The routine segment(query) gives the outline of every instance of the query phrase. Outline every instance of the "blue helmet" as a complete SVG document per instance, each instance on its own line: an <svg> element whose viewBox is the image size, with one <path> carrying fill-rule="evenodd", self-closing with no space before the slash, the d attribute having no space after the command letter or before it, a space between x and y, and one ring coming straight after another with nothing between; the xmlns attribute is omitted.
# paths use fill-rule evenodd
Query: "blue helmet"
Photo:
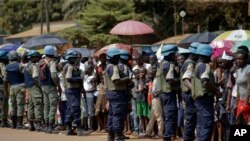
<svg viewBox="0 0 250 141"><path fill-rule="evenodd" d="M0 50L0 59L8 59L7 57L7 53L9 52L2 50Z"/></svg>
<svg viewBox="0 0 250 141"><path fill-rule="evenodd" d="M57 56L57 50L55 46L48 45L46 46L45 46L44 50L44 54L47 55L53 56Z"/></svg>
<svg viewBox="0 0 250 141"><path fill-rule="evenodd" d="M19 54L14 50L13 50L9 52L8 54L8 58L11 62L11 60L15 60L20 58Z"/></svg>
<svg viewBox="0 0 250 141"><path fill-rule="evenodd" d="M40 57L40 53L38 51L34 50L30 50L29 52L28 50L28 56L29 58L34 57Z"/></svg>
<svg viewBox="0 0 250 141"><path fill-rule="evenodd" d="M106 55L107 53L107 59L112 59L114 56L119 55L120 55L120 53L119 49L115 48L110 48L109 50L108 48Z"/></svg>
<svg viewBox="0 0 250 141"><path fill-rule="evenodd" d="M124 50L120 50L120 58L125 59L123 60L128 60L129 56L129 55L128 51Z"/></svg>
<svg viewBox="0 0 250 141"><path fill-rule="evenodd" d="M153 49L152 51L151 47L143 47L142 49L142 53L145 53L149 55L154 54Z"/></svg>
<svg viewBox="0 0 250 141"><path fill-rule="evenodd" d="M65 53L67 54L64 55L64 59L67 60L69 60L71 58L77 58L78 56L78 52L71 50Z"/></svg>
<svg viewBox="0 0 250 141"><path fill-rule="evenodd" d="M174 52L178 51L178 47L177 46L172 44L167 44L169 45L165 45L162 47L161 54L163 56L167 56L172 53L176 53Z"/></svg>
<svg viewBox="0 0 250 141"><path fill-rule="evenodd" d="M213 51L212 47L210 45L206 44L200 44L197 48L196 54L206 56L211 56Z"/></svg>
<svg viewBox="0 0 250 141"><path fill-rule="evenodd" d="M193 42L189 47L189 51L194 54L196 54L197 47L202 44L198 42Z"/></svg>

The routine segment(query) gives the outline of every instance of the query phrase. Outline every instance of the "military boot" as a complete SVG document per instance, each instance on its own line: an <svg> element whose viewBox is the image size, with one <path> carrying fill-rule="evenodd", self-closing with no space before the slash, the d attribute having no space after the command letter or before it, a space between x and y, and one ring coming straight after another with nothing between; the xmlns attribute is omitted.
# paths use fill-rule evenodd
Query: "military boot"
<svg viewBox="0 0 250 141"><path fill-rule="evenodd" d="M8 122L7 118L3 118L1 122L1 127L6 128L10 128L11 127Z"/></svg>
<svg viewBox="0 0 250 141"><path fill-rule="evenodd" d="M107 141L114 141L114 138L115 136L113 131L110 131L109 130L108 135Z"/></svg>
<svg viewBox="0 0 250 141"><path fill-rule="evenodd" d="M18 116L17 119L17 127L15 128L20 129L27 129L23 124L23 116Z"/></svg>
<svg viewBox="0 0 250 141"><path fill-rule="evenodd" d="M42 128L42 124L39 120L37 123L36 121L36 131L38 132L42 131L43 127Z"/></svg>
<svg viewBox="0 0 250 141"><path fill-rule="evenodd" d="M34 123L35 122L31 121L29 123L29 131L35 131L35 128Z"/></svg>
<svg viewBox="0 0 250 141"><path fill-rule="evenodd" d="M72 124L71 123L67 123L66 126L66 135L76 135L76 134L72 129Z"/></svg>
<svg viewBox="0 0 250 141"><path fill-rule="evenodd" d="M12 124L11 128L14 129L18 128L17 127L17 116L11 116Z"/></svg>
<svg viewBox="0 0 250 141"><path fill-rule="evenodd" d="M115 136L114 141L124 141L124 138L122 132L115 132Z"/></svg>
<svg viewBox="0 0 250 141"><path fill-rule="evenodd" d="M91 132L92 131L87 131L81 130L83 129L79 126L78 125L76 129L77 133L77 136L86 136L90 134Z"/></svg>

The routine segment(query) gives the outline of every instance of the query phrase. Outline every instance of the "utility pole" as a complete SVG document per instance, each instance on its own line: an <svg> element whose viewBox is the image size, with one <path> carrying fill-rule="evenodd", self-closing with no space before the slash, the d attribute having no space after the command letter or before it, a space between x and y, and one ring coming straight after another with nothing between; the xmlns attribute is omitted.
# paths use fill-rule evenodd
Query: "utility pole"
<svg viewBox="0 0 250 141"><path fill-rule="evenodd" d="M40 11L40 19L41 25L41 29L40 33L43 34L43 17L44 9L43 11L44 7L44 0L41 0L40 7L41 8Z"/></svg>
<svg viewBox="0 0 250 141"><path fill-rule="evenodd" d="M176 0L173 1L174 7L173 5L174 9L174 34L176 37L177 33L177 11L176 4Z"/></svg>
<svg viewBox="0 0 250 141"><path fill-rule="evenodd" d="M49 14L49 4L48 0L45 0L45 8L46 12L45 10L46 14L46 21L47 33L50 33L50 27Z"/></svg>

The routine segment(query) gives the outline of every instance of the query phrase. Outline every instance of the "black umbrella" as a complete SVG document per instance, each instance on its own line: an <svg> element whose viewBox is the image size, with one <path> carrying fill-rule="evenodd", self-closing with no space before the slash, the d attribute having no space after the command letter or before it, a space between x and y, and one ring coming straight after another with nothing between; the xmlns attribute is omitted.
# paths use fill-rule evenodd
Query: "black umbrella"
<svg viewBox="0 0 250 141"><path fill-rule="evenodd" d="M41 35L33 37L26 41L26 43L24 43L23 47L29 49L36 49L38 47L49 45L60 45L67 44L68 42L68 41L60 37L53 35L44 34L42 35Z"/></svg>
<svg viewBox="0 0 250 141"><path fill-rule="evenodd" d="M213 41L213 40L219 35L213 32L205 32L201 33L193 34L187 37L180 42L179 45L180 46L186 47L190 45L191 43L196 42L205 43L209 43Z"/></svg>

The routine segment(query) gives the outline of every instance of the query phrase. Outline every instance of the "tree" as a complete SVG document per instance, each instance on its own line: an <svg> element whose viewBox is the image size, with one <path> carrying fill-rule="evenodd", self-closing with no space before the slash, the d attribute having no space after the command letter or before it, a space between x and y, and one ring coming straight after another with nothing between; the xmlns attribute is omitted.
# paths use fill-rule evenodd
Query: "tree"
<svg viewBox="0 0 250 141"><path fill-rule="evenodd" d="M40 0L5 0L3 5L1 6L0 11L1 14L0 19L0 27L2 27L5 32L10 33L17 33L28 29L31 28L32 24L40 21ZM50 6L49 4L50 13L50 17L51 21L60 20L63 18L63 14L61 11L62 0L50 0Z"/></svg>
<svg viewBox="0 0 250 141"><path fill-rule="evenodd" d="M76 17L79 11L83 10L83 9L88 1L89 0L64 0L63 4L62 5L62 10L65 14L64 15L64 19L72 19Z"/></svg>
<svg viewBox="0 0 250 141"><path fill-rule="evenodd" d="M89 2L84 9L80 13L77 19L82 25L83 27L83 31L90 42L92 47L101 47L107 44L111 44L112 43L122 41L119 37L114 35L110 35L109 32L117 23L127 20L131 19L143 21L146 21L151 18L148 18L147 16L135 12L135 8L133 0L104 0L106 1L100 0L89 0Z"/></svg>

